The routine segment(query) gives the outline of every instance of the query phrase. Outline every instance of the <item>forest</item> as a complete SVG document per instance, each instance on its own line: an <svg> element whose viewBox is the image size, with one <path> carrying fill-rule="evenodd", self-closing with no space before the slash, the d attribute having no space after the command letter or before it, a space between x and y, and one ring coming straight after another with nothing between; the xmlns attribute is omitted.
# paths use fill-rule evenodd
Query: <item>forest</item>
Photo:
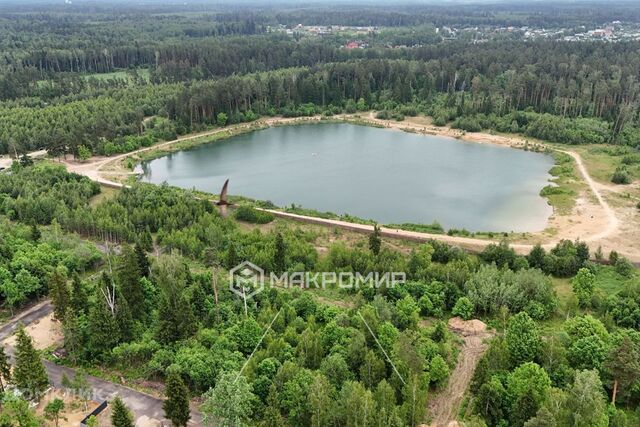
<svg viewBox="0 0 640 427"><path fill-rule="evenodd" d="M487 324L486 348L454 417L466 426L523 426L628 427L640 425L640 273L631 262L614 251L594 250L581 240L562 240L551 249L536 245L527 255L518 255L505 239L476 254L436 241L403 243L382 237L377 226L368 236L325 230L280 219L243 200L225 217L203 192L139 183L120 189L107 188L68 170L55 159L118 155L193 133L274 117L365 115L401 121L407 116L428 115L435 126L447 126L467 132L486 130L569 145L600 144L621 159L613 180L630 181L624 167L640 164L640 41L597 41L522 40L506 35L482 41L443 36L443 27L470 26L485 28L516 26L594 29L612 21L640 22L640 7L632 2L465 5L385 5L207 4L119 3L49 4L8 2L0 7L0 153L16 160L0 174L0 321L50 299L54 321L61 328L62 356L50 349L38 350L26 327L16 327L15 346L0 341L0 427L58 425L65 402L52 401L40 415L28 403L42 401L51 383L46 371L52 364L74 370L64 384L76 391L87 388L87 377L138 387L162 400L162 411L174 426L187 426L195 407L207 426L416 426L430 424L464 354L467 337L449 327L449 319L481 320ZM229 271L248 260L267 274L340 272L357 274L405 272L405 283L378 287L368 280L353 288L291 288L280 282L244 300L230 289ZM133 427L133 405L119 397L110 401L114 427ZM375 31L346 29L319 36L292 31L299 25L375 27ZM51 158L34 161L24 153L45 149ZM354 40L363 48L346 48Z"/></svg>
<svg viewBox="0 0 640 427"><path fill-rule="evenodd" d="M630 426L635 424L640 376L640 281L633 265L615 253L608 254L609 267L590 261L589 247L581 242L564 241L548 253L539 245L527 256L518 256L506 243L489 246L478 257L436 241L414 247L409 256L381 244L375 234L354 248L337 241L323 255L313 246L317 235L312 231L284 224L270 231L244 230L235 216L223 219L211 203L172 187L140 184L93 205L89 203L99 190L93 182L46 163L25 166L15 162L11 175L0 174L1 213L7 218L3 226L1 304L12 311L45 294L53 300L55 317L63 324L67 366L97 367L126 373L128 378L143 378L178 385L179 392L166 390L168 402L186 396L202 396L205 419L227 420L222 425L306 426L313 425L418 425L429 417L426 401L445 387L458 355L457 340L443 322L450 316L487 318L500 333L476 369L471 388L474 397L468 410L470 425L605 425ZM268 272L299 271L407 272L408 282L394 287L378 288L363 285L361 289L322 291L349 303L333 305L310 290L270 288L256 295L247 306L225 284L225 271L248 258ZM237 216L248 222L269 223L273 218L262 218L246 206ZM18 387L37 395L45 390L32 379L16 381ZM166 414L176 426L185 424L184 404ZM560 298L555 287L559 278L569 278L571 296ZM605 277L614 277L618 291L608 295L603 289ZM7 399L5 413L18 410L19 400ZM261 341L263 330L276 315L269 334ZM613 392L616 405L607 404ZM243 397L229 402L227 395ZM97 252L91 241L104 248Z"/></svg>
<svg viewBox="0 0 640 427"><path fill-rule="evenodd" d="M160 140L215 124L218 113L224 113L232 124L267 115L354 113L354 102L366 109L398 111L396 118L407 112L428 113L437 125L451 124L465 130L489 129L520 132L533 137L569 144L609 142L637 146L639 138L638 88L640 59L637 40L613 43L594 41L576 43L545 40L522 41L504 38L476 44L465 40L446 41L435 32L437 25L454 25L456 16L478 16L442 8L440 18L416 23L384 22L395 14L382 7L368 20L352 24L386 26L383 32L355 36L339 33L321 37L291 35L270 30L275 25L288 25L299 17L295 11L242 15L207 13L158 18L136 10L124 11L118 20L106 10L92 14L83 9L57 15L3 12L0 45L5 53L0 63L0 152L15 155L42 148L57 154L77 155L80 145L96 155L130 151L138 137ZM150 132L143 121L152 116L163 120L168 132ZM549 26L556 25L550 16L514 9L513 16L535 16ZM345 49L345 43L357 36L368 44L366 49ZM621 5L626 17L638 12L634 6ZM615 10L596 8L598 13L607 14ZM86 25L89 17L96 19L96 25ZM581 16L570 7L566 14ZM350 22L336 18L334 25ZM495 10L493 16L509 13ZM318 15L308 12L309 20Z"/></svg>

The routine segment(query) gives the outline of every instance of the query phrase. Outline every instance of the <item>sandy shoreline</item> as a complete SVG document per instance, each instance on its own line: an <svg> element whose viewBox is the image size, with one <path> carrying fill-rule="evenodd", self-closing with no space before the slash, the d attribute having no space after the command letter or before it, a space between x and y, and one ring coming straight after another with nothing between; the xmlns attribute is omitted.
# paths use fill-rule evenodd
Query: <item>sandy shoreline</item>
<svg viewBox="0 0 640 427"><path fill-rule="evenodd" d="M577 152L562 150L573 158L587 187L577 198L575 207L570 215L559 215L554 211L545 230L537 233L528 233L521 238L511 238L510 243L520 253L527 253L537 242L549 249L562 239L581 240L588 243L593 252L600 246L604 253L615 250L635 262L640 262L640 233L635 223L632 209L611 208L604 195L618 191L610 186L592 181ZM142 153L160 149L171 149L174 144L231 131L249 131L257 126L272 126L321 122L322 116L300 118L264 118L248 124L241 124L185 136L131 152L110 157L96 157L84 163L69 161L63 162L70 171L84 175L101 184L117 188L123 186L119 179L126 179L132 172L124 169L120 163L127 158ZM329 119L404 131L426 135L444 136L479 144L492 144L513 148L537 145L538 149L545 149L545 145L536 141L530 142L526 138L477 132L466 132L448 127L435 127L427 117L408 117L404 122L376 119L373 111L366 116L350 115L340 115ZM480 250L491 242L490 240L406 231L384 228L385 236L418 240L436 239L472 250ZM286 214L289 219L352 229L354 224L346 222Z"/></svg>

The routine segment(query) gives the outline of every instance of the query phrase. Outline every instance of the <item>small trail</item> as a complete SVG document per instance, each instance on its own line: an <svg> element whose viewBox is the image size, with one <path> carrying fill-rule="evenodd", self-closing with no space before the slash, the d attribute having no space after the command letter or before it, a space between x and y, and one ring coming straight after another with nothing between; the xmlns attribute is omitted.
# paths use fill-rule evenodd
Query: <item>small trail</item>
<svg viewBox="0 0 640 427"><path fill-rule="evenodd" d="M611 235L617 231L619 225L619 221L610 205L608 203L602 196L599 190L600 185L595 182L589 174L579 154L573 151L558 150L558 151L569 155L574 159L583 178L604 210L608 220L606 228L599 233L594 235L588 236L582 239L584 241L596 241L602 239Z"/></svg>
<svg viewBox="0 0 640 427"><path fill-rule="evenodd" d="M457 418L459 409L465 394L468 389L477 365L489 346L483 341L493 336L492 332L488 331L483 323L476 320L466 322L456 318L449 320L449 328L463 338L463 344L456 366L451 374L446 388L429 400L428 411L432 418L429 427L446 427Z"/></svg>

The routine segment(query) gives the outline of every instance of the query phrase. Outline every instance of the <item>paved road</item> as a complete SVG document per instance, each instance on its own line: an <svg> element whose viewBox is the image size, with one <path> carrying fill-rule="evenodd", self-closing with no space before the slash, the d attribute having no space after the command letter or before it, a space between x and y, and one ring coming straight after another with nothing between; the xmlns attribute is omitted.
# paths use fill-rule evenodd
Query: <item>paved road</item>
<svg viewBox="0 0 640 427"><path fill-rule="evenodd" d="M162 408L163 400L118 384L106 381L89 375L87 379L92 388L92 399L96 401L110 400L118 393L137 418L144 416L160 420L164 418L164 412ZM0 327L0 342L11 336L20 321L26 326L50 314L54 310L51 302L47 300L37 304L16 316ZM63 374L70 378L75 376L74 369L58 365L45 359L44 364L52 384L60 388ZM202 425L202 416L198 411L192 410L190 425L195 426ZM13 349L9 347L6 352L12 357Z"/></svg>
<svg viewBox="0 0 640 427"><path fill-rule="evenodd" d="M8 322L1 326L0 327L0 342L1 342L10 337L14 332L17 327L19 322L22 322L25 326L44 317L51 313L53 311L53 307L48 299L35 305L15 316Z"/></svg>
<svg viewBox="0 0 640 427"><path fill-rule="evenodd" d="M87 379L92 389L92 400L99 402L106 400L110 402L117 394L121 397L134 414L136 419L143 416L160 420L164 419L163 400L137 391L124 386L106 381L89 375ZM58 365L48 361L43 361L51 382L56 387L62 387L61 383L63 374L70 378L74 378L75 372L73 369ZM189 425L196 426L202 425L202 415L198 412L192 409L191 414L191 420Z"/></svg>

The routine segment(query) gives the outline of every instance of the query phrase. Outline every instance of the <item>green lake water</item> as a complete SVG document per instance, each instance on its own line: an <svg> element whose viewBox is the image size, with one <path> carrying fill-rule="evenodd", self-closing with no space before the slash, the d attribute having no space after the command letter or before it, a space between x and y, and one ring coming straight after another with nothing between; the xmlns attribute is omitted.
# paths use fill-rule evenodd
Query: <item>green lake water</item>
<svg viewBox="0 0 640 427"><path fill-rule="evenodd" d="M465 228L471 231L536 231L544 229L553 208L538 193L547 184L553 159L547 155L486 144L469 143L446 137L420 135L385 129L347 124L310 124L269 128L171 154L142 164L139 170L143 182L160 183L218 193L225 180L229 178L229 194L270 201L279 206L300 205L307 208L372 219L384 224L409 222L426 224L436 220L446 228Z"/></svg>

